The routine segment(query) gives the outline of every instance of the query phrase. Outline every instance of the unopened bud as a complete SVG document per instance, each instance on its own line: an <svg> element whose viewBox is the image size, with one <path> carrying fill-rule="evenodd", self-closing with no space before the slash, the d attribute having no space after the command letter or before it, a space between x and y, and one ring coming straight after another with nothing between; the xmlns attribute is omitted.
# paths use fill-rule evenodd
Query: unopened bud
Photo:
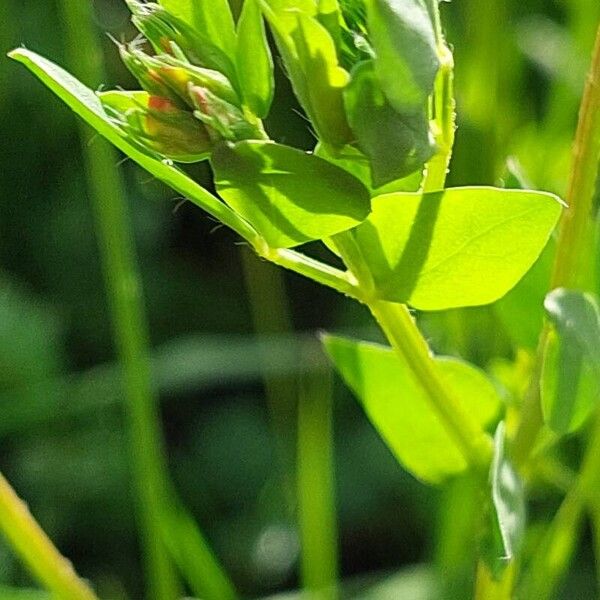
<svg viewBox="0 0 600 600"><path fill-rule="evenodd" d="M176 56L181 53L188 60L195 65L216 70L225 74L232 82L235 77L235 68L231 60L221 49L214 45L204 33L193 28L184 21L169 12L159 4L141 2L137 0L126 0L133 15L132 21L138 29L149 41L157 53L170 54Z"/></svg>
<svg viewBox="0 0 600 600"><path fill-rule="evenodd" d="M195 85L190 85L188 93L195 106L194 116L203 122L211 130L223 139L231 141L240 141L246 139L260 139L262 135L257 126L248 122L240 108L215 95L208 89Z"/></svg>
<svg viewBox="0 0 600 600"><path fill-rule="evenodd" d="M214 141L203 123L196 119L191 112L178 108L170 99L158 96L149 95L143 92L119 92L115 91L98 94L106 111L128 135L133 141L152 151L179 162L196 162L207 158L214 144Z"/></svg>

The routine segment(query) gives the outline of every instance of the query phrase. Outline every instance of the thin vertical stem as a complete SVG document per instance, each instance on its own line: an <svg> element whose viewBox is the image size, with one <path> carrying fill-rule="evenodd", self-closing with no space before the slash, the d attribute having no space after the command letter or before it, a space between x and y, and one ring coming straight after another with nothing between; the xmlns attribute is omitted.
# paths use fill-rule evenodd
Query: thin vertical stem
<svg viewBox="0 0 600 600"><path fill-rule="evenodd" d="M551 284L551 289L562 287L585 289L590 283L591 260L592 256L594 220L593 208L600 158L600 26L597 33L590 71L586 82L579 115L579 120L573 148L573 160L566 200L568 206L565 210L560 224L556 255ZM521 464L526 461L534 445L543 422L540 404L539 376L549 325L545 324L541 335L537 355L537 363L523 409L521 422L513 443L513 455L516 462Z"/></svg>
<svg viewBox="0 0 600 600"><path fill-rule="evenodd" d="M410 369L425 391L431 407L455 442L469 465L477 469L488 468L492 454L492 441L472 416L448 390L446 385L442 382L436 369L428 346L406 306L382 301L369 303L369 308L393 347Z"/></svg>
<svg viewBox="0 0 600 600"><path fill-rule="evenodd" d="M112 316L114 337L121 366L128 418L133 477L146 570L148 595L158 600L172 600L178 596L179 589L174 569L161 536L160 523L160 510L166 499L166 462L161 431L157 391L153 385L148 354L148 332L140 277L135 256L134 243L125 202L123 185L115 166L119 159L107 142L95 140L93 146L84 142L83 147L90 194L95 214L102 262ZM90 3L86 0L63 0L62 4L66 25L66 36L70 61L79 77L95 85L99 84L103 77L101 49L93 25ZM90 135L85 128L81 133L84 140Z"/></svg>
<svg viewBox="0 0 600 600"><path fill-rule="evenodd" d="M444 39L439 11L438 0L431 0L429 9L433 20L440 64L435 83L433 98L433 119L434 135L438 151L426 166L424 180L422 186L424 192L436 191L444 188L455 139L455 127L456 110L454 95L454 67L453 56Z"/></svg>
<svg viewBox="0 0 600 600"><path fill-rule="evenodd" d="M248 247L242 247L240 252L245 279L246 288L252 314L255 331L258 337L271 335L292 334L293 328L283 274L275 266L268 264L255 255ZM297 387L295 378L291 375L285 376L275 376L263 375L265 392L269 408L276 449L276 455L288 509L288 516L294 513L295 500L293 488L294 454L293 443Z"/></svg>
<svg viewBox="0 0 600 600"><path fill-rule="evenodd" d="M96 596L86 583L78 577L71 563L61 555L32 516L25 503L21 501L6 479L0 473L0 529L16 552L31 571L48 590L62 600L97 600Z"/></svg>
<svg viewBox="0 0 600 600"><path fill-rule="evenodd" d="M337 526L335 515L332 414L333 405L332 372L324 367L320 371L308 374L302 378L299 401L298 438L298 479L299 517L302 550L301 567L303 586L313 600L334 600L338 594L336 586L338 569Z"/></svg>

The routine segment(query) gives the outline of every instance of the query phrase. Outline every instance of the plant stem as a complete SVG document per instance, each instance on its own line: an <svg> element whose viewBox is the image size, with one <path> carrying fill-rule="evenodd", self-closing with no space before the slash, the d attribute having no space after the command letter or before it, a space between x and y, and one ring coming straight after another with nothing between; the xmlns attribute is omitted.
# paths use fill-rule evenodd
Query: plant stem
<svg viewBox="0 0 600 600"><path fill-rule="evenodd" d="M255 248L257 255L277 265L297 273L355 299L360 299L362 292L353 278L351 273L345 272L320 262L294 250L270 248L265 245Z"/></svg>
<svg viewBox="0 0 600 600"><path fill-rule="evenodd" d="M336 584L338 568L337 533L336 514L334 496L334 482L332 414L333 404L332 374L329 368L324 367L316 372L305 375L302 379L300 389L298 420L298 485L299 517L302 552L301 567L303 587L308 593L308 597L320 600L334 600L337 596Z"/></svg>
<svg viewBox="0 0 600 600"><path fill-rule="evenodd" d="M165 486L167 479L157 393L152 381L148 352L148 335L140 277L136 262L134 244L126 208L123 185L115 166L119 159L105 141L97 140L93 145L83 144L90 194L95 214L102 262L112 316L114 337L121 366L128 418L133 477L143 548L149 596L158 600L172 600L180 595L176 575L161 536L160 522L161 508L167 497ZM102 54L93 25L90 3L86 0L63 0L68 48L72 64L77 74L84 80L98 85L104 79L100 61ZM81 131L84 138L89 135L86 129Z"/></svg>
<svg viewBox="0 0 600 600"><path fill-rule="evenodd" d="M437 151L433 158L427 164L422 188L424 192L443 190L455 140L455 120L456 116L454 94L454 67L453 56L444 39L439 11L438 0L430 0L429 7L434 25L440 65L435 82L432 106L434 133Z"/></svg>
<svg viewBox="0 0 600 600"><path fill-rule="evenodd" d="M266 263L245 247L241 247L240 255L245 278L245 282L255 330L258 337L277 335L292 336L293 326L283 273L274 266ZM276 450L276 459L287 507L287 517L292 517L296 503L293 482L295 455L293 444L295 433L297 387L295 378L291 375L270 375L265 371L263 375L265 393L269 409Z"/></svg>
<svg viewBox="0 0 600 600"><path fill-rule="evenodd" d="M97 600L96 596L86 583L78 577L71 563L61 555L32 516L25 503L21 501L6 479L0 473L0 529L16 552L39 581L52 593L62 600Z"/></svg>
<svg viewBox="0 0 600 600"><path fill-rule="evenodd" d="M444 188L446 178L454 144L455 136L455 103L453 90L454 86L454 66L452 53L442 40L439 46L440 68L436 77L435 89L433 99L434 125L434 132L437 149L436 154L427 164L422 188L424 192L438 191Z"/></svg>
<svg viewBox="0 0 600 600"><path fill-rule="evenodd" d="M573 161L566 198L567 206L561 220L553 273L550 288L565 287L583 289L590 284L589 280L591 245L593 239L594 201L600 158L600 26L597 33L590 71L586 82L581 105L577 130L573 148ZM523 464L528 458L543 423L540 401L539 376L550 325L546 323L541 334L537 354L536 366L522 412L522 418L513 443L513 455L516 464Z"/></svg>
<svg viewBox="0 0 600 600"><path fill-rule="evenodd" d="M475 468L488 467L492 454L492 442L490 438L452 395L440 379L427 344L417 327L406 306L374 299L375 293L372 275L351 232L344 232L333 237L332 239L350 272L357 280L359 292L353 295L364 302L369 308L393 347L407 364L427 394L431 406L461 451L467 463ZM453 66L452 55L444 41L439 16L438 0L429 0L428 7L433 20L440 59L440 69L437 76L434 97L434 121L438 146L438 152L427 165L423 191L439 190L444 188L447 171L454 141L455 125L454 121L455 107L453 92Z"/></svg>
<svg viewBox="0 0 600 600"><path fill-rule="evenodd" d="M491 439L451 393L440 379L428 347L408 309L405 305L375 300L368 305L373 315L386 335L392 346L411 369L415 377L426 392L431 406L458 446L468 464L476 468L484 468L488 466L492 455L492 443Z"/></svg>

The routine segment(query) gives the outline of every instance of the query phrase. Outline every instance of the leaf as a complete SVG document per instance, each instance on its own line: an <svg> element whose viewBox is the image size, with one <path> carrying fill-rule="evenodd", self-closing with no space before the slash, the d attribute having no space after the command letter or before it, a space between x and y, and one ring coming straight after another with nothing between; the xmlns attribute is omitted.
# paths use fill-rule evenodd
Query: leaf
<svg viewBox="0 0 600 600"><path fill-rule="evenodd" d="M339 65L335 45L328 31L314 18L300 14L297 18L297 27L292 31L291 36L295 43L298 59L306 84L306 103L309 108L305 107L319 137L333 146L342 146L353 138L345 114L343 96L343 90L350 80L348 72Z"/></svg>
<svg viewBox="0 0 600 600"><path fill-rule="evenodd" d="M155 177L171 187L218 219L229 225L231 223L230 212L225 205L186 175L186 174L158 156L153 156L130 141L121 130L107 116L97 95L67 72L52 62L30 51L21 48L12 51L9 56L23 64L78 115L100 134Z"/></svg>
<svg viewBox="0 0 600 600"><path fill-rule="evenodd" d="M345 338L327 335L322 338L326 351L344 380L361 402L371 422L401 464L416 477L426 482L437 483L466 469L467 465L460 450L430 407L426 392L414 378L408 367L391 348L364 342L358 342ZM434 360L440 377L449 390L461 400L467 410L483 425L488 425L499 409L499 398L493 386L483 372L468 364L457 359L437 356Z"/></svg>
<svg viewBox="0 0 600 600"><path fill-rule="evenodd" d="M341 149L335 155L327 150L325 146L318 143L314 150L314 154L349 172L363 183L369 190L371 197L389 193L400 192L416 192L420 187L423 176L421 172L415 172L407 177L395 180L383 186L376 188L373 186L368 157L359 150L353 146L345 146Z"/></svg>
<svg viewBox="0 0 600 600"><path fill-rule="evenodd" d="M261 6L272 30L280 52L291 80L294 91L320 139L331 146L340 147L352 141L353 136L345 116L343 100L343 89L351 79L348 72L339 65L335 44L328 31L316 18L310 15L316 11L316 4L310 12L299 9L293 11L273 8L278 2L262 0Z"/></svg>
<svg viewBox="0 0 600 600"><path fill-rule="evenodd" d="M541 253L559 217L561 204L554 195L542 192L500 189L484 187L466 187L425 194L396 193L379 196L372 200L372 212L367 221L355 230L356 239L372 272L381 299L406 303L421 310L439 310L456 307L481 305L493 302L510 290L529 269Z"/></svg>
<svg viewBox="0 0 600 600"><path fill-rule="evenodd" d="M367 17L370 39L376 54L375 69L385 94L393 106L402 113L407 113L416 108L422 110L433 91L434 82L439 66L434 30L428 10L423 0L367 0Z"/></svg>
<svg viewBox="0 0 600 600"><path fill-rule="evenodd" d="M590 294L558 288L547 295L544 304L547 315L555 329L549 334L546 345L540 385L544 418L550 428L558 434L563 434L575 431L583 425L596 407L600 396L598 381L600 377L600 310L596 298Z"/></svg>
<svg viewBox="0 0 600 600"><path fill-rule="evenodd" d="M268 114L273 97L274 87L273 62L266 35L262 14L257 0L245 0L237 27L237 46L236 53L238 78L245 102L255 115L260 118L265 118Z"/></svg>
<svg viewBox="0 0 600 600"><path fill-rule="evenodd" d="M186 22L198 31L208 36L211 41L231 58L235 58L236 41L235 26L228 0L159 0L160 4L169 12Z"/></svg>
<svg viewBox="0 0 600 600"><path fill-rule="evenodd" d="M502 421L497 428L494 440L494 454L490 471L491 511L491 534L488 540L487 549L484 555L487 560L493 575L498 578L506 566L513 560L520 550L525 532L526 512L523 485L517 473L505 453L505 425Z"/></svg>
<svg viewBox="0 0 600 600"><path fill-rule="evenodd" d="M344 100L349 123L357 139L358 146L369 157L373 184L377 187L402 178L418 170L422 171L425 163L435 154L435 143L430 134L429 123L424 104L420 109L407 115L399 114L388 101L382 91L376 76L372 61L364 61L352 73L352 80L344 92Z"/></svg>
<svg viewBox="0 0 600 600"><path fill-rule="evenodd" d="M297 149L269 142L244 141L236 144L223 144L216 148L211 158L218 192L233 209L256 228L271 247L292 247L311 240L324 238L354 227L368 216L370 208L368 191L361 182L345 171L320 158Z"/></svg>
<svg viewBox="0 0 600 600"><path fill-rule="evenodd" d="M341 24L343 18L338 0L317 0L317 19L329 33L337 49L341 41Z"/></svg>
<svg viewBox="0 0 600 600"><path fill-rule="evenodd" d="M537 347L544 320L544 310L543 305L545 296L549 288L556 247L555 239L552 237L540 256L529 271L513 289L494 305L494 310L504 326L506 332L516 346L533 350Z"/></svg>
<svg viewBox="0 0 600 600"><path fill-rule="evenodd" d="M150 96L148 92L139 90L133 91L111 90L103 92L98 92L97 95L100 100L103 107L109 107L119 113L125 113L130 110L148 106Z"/></svg>
<svg viewBox="0 0 600 600"><path fill-rule="evenodd" d="M314 0L262 0L262 4L266 11L267 18L271 21L271 17L275 17L276 27L278 34L288 35L297 27L297 15L300 13L310 16L317 16L318 12L317 2Z"/></svg>

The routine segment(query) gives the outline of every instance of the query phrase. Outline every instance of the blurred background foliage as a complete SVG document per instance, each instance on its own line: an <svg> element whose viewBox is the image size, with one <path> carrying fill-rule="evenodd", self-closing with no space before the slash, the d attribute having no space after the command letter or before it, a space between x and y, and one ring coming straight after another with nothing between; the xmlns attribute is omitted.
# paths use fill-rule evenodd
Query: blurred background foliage
<svg viewBox="0 0 600 600"><path fill-rule="evenodd" d="M0 218L0 466L54 541L106 598L142 597L143 583L135 524L122 400L106 300L75 117L24 70L0 58L0 125L3 137ZM245 275L257 268L253 257L244 257L234 236L127 161L114 164L126 181L128 205L133 223L151 333L153 372L159 390L170 472L179 492L242 593L255 597L298 587L299 542L291 467L296 441L294 399L277 412L269 409L262 377L279 391L300 374L314 370L322 363L316 330L344 330L364 338L379 339L367 313L352 302L288 273L283 278L293 332L253 315L264 326L255 334ZM600 9L599 0L457 0L442 7L449 41L455 49L459 131L449 184L507 184L525 179L532 187L564 193L578 105ZM334 412L336 500L342 577L353 580L409 568L403 585L415 585L409 598L419 598L430 581L430 571L416 565L433 564L452 582L470 569L469 525L468 482L457 481L438 491L424 487L400 469L345 388L336 382ZM516 291L496 306L418 316L431 344L439 352L459 354L494 372L508 397L523 381L505 366L517 361L527 373L528 352L535 344L548 261L546 256ZM52 0L3 0L0 10L0 55L21 44L68 65L60 3ZM135 36L122 0L94 0L94 11L109 87L134 85L106 32L120 40ZM310 149L314 141L282 71L277 69L277 99L266 127L278 141ZM590 535L586 535L565 587L564 599L596 597ZM7 548L0 544L0 585L27 586L32 582ZM281 282L265 264L253 293L263 295L267 314L272 291ZM534 498L532 516L552 515L560 498L547 491ZM463 598L461 583L449 584L448 598ZM193 170L206 185L211 185L206 165ZM399 598L393 588L381 589L378 598ZM0 598L19 597L0 590ZM536 545L535 527L528 544Z"/></svg>

